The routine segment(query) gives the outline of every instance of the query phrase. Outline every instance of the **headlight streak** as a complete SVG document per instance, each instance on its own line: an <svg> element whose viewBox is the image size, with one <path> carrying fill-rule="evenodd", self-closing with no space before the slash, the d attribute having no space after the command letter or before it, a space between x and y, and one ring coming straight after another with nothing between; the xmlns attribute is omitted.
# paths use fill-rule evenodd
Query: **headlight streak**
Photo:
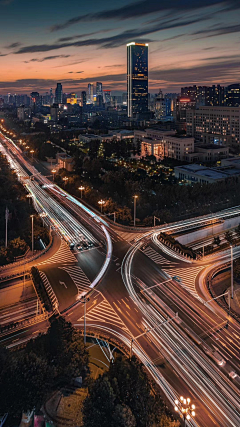
<svg viewBox="0 0 240 427"><path fill-rule="evenodd" d="M212 403L211 410L216 417L220 418L221 423L225 418L225 425L230 422L231 426L238 427L240 415L235 408L239 406L239 399L224 379L222 379L218 369L193 343L189 343L187 337L180 333L177 325L169 324L161 328L161 334L155 330L151 335L155 337L156 341L162 344L158 347L160 352L162 347L166 349L170 363L173 361L181 375L183 375L186 382L195 394L201 394L206 406L208 407L207 399L210 399ZM151 326L158 324L166 318L159 314L154 316L145 304L141 301L137 295L134 289L131 278L131 266L133 258L136 252L141 246L141 241L135 246L130 248L124 259L122 266L122 277L129 294ZM214 382L218 383L223 391L219 391ZM187 366L188 370L184 367Z"/></svg>

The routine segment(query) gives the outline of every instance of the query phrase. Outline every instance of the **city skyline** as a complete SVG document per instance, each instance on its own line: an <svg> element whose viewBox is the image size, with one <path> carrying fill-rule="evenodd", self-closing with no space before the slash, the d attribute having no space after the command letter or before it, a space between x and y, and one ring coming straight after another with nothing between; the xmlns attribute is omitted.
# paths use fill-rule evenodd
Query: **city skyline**
<svg viewBox="0 0 240 427"><path fill-rule="evenodd" d="M240 57L238 49L240 30L236 13L240 6L237 0L221 1L213 0L200 2L196 0L189 5L183 0L171 2L171 10L167 2L145 1L136 1L129 4L125 1L116 1L113 8L111 1L106 0L100 4L94 0L80 7L79 3L73 0L67 9L61 7L61 2L52 1L50 4L43 0L40 7L30 7L29 0L15 0L9 1L0 1L2 21L0 51L0 93L29 93L34 90L45 91L55 86L57 81L62 82L64 92L86 90L88 83L102 82L106 90L127 92L127 67L126 44L133 41L145 43L149 43L149 92L155 92L161 87L165 91L179 91L181 86L188 84L199 84L208 85L220 83L226 85L239 81L239 70Z"/></svg>

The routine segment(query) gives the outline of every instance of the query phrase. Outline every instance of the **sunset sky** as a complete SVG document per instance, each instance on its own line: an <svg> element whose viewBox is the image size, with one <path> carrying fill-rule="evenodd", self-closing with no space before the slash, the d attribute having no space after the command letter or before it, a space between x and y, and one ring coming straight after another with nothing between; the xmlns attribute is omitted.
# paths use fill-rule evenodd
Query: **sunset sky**
<svg viewBox="0 0 240 427"><path fill-rule="evenodd" d="M149 42L149 90L154 93L161 87L164 91L178 92L183 85L192 84L227 84L240 81L240 0L219 1L215 0L143 0L134 2L123 0L87 0L64 0L0 0L0 93L29 93L34 89L42 93L56 86L57 81L62 82L64 92L85 90L88 82L102 81L105 89L116 91L126 91L126 43L133 41Z"/></svg>

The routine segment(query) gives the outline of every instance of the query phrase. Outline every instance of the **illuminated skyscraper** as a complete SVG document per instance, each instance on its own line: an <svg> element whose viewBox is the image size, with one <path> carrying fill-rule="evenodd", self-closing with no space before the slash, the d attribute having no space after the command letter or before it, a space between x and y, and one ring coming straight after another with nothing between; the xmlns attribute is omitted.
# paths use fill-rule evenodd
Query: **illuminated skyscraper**
<svg viewBox="0 0 240 427"><path fill-rule="evenodd" d="M148 44L145 44L132 42L127 45L127 82L128 104L128 117L132 118L139 114L148 112Z"/></svg>
<svg viewBox="0 0 240 427"><path fill-rule="evenodd" d="M94 100L94 85L90 83L88 85L88 90L87 103L89 104L93 104Z"/></svg>

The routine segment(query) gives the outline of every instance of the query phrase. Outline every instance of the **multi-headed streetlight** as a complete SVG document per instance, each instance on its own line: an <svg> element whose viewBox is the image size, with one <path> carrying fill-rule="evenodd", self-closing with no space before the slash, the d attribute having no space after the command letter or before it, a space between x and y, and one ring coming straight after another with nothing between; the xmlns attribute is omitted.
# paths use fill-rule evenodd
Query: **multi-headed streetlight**
<svg viewBox="0 0 240 427"><path fill-rule="evenodd" d="M194 404L191 404L191 399L189 398L185 398L182 396L181 395L180 400L175 400L175 411L180 413L180 415L184 420L184 427L186 426L186 420L188 421L193 417L195 417L195 408L196 408Z"/></svg>
<svg viewBox="0 0 240 427"><path fill-rule="evenodd" d="M66 186L66 182L67 182L69 178L65 176L64 178L63 176L64 185L64 189Z"/></svg>
<svg viewBox="0 0 240 427"><path fill-rule="evenodd" d="M81 186L77 189L79 189L81 193L81 200L82 198L82 193L84 189L85 191L85 187Z"/></svg>
<svg viewBox="0 0 240 427"><path fill-rule="evenodd" d="M98 201L99 206L100 204L101 210L101 214L102 212L103 206L105 203L106 202L101 199L102 200Z"/></svg>
<svg viewBox="0 0 240 427"><path fill-rule="evenodd" d="M53 180L54 182L54 178L56 171L57 173L56 169L52 169L52 171L51 171L53 176Z"/></svg>

